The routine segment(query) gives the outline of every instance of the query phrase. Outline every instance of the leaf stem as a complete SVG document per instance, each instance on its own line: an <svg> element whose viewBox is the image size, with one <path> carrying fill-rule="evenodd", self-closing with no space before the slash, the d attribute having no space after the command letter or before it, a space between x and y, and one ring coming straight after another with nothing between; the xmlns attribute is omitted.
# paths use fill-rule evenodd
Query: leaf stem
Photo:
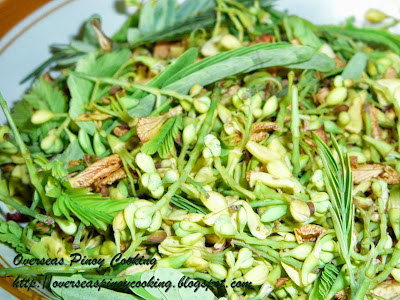
<svg viewBox="0 0 400 300"><path fill-rule="evenodd" d="M297 86L293 85L292 88L292 92L291 96L292 100L291 109L291 128L293 148L292 153L293 173L296 178L300 170L300 132L299 128L300 122L299 116L298 97L298 91Z"/></svg>
<svg viewBox="0 0 400 300"><path fill-rule="evenodd" d="M1 198L1 201L8 205L12 206L13 207L17 210L24 215L30 216L46 224L46 225L50 225L54 223L54 219L48 216L39 213L32 209L27 207L27 206L21 204L14 200L10 197L3 197L5 198Z"/></svg>

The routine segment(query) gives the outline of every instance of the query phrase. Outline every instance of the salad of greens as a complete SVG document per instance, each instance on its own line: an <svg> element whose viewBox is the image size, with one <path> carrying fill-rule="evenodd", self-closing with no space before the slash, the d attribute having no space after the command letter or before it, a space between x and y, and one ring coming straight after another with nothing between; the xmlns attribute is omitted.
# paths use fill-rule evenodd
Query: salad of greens
<svg viewBox="0 0 400 300"><path fill-rule="evenodd" d="M0 269L0 277L34 278L61 299L117 298L142 299L397 299L400 295L400 36L388 31L400 21L371 8L365 17L376 25L370 28L356 28L350 19L342 26L319 26L299 17L275 10L270 0L187 0L179 6L175 0L126 1L126 5L136 5L140 7L112 38L105 35L98 15L92 16L83 27L80 36L68 45L52 45L52 56L24 80L34 80L30 89L10 111L0 94L0 103L9 123L0 127L0 199L10 211L0 223L0 240L18 251L17 267ZM156 278L160 284L153 287L130 282L150 282Z"/></svg>

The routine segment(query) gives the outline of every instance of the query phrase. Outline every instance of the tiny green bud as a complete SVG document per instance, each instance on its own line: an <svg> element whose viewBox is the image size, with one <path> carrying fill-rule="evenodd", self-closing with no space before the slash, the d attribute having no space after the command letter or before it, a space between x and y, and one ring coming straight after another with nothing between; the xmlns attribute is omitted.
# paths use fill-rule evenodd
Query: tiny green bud
<svg viewBox="0 0 400 300"><path fill-rule="evenodd" d="M190 96L193 97L199 94L203 88L203 86L199 84L195 84L195 86L194 84L190 90Z"/></svg>
<svg viewBox="0 0 400 300"><path fill-rule="evenodd" d="M31 122L34 124L42 124L50 120L55 117L55 115L52 111L46 110L39 110L35 112L34 112L31 118Z"/></svg>
<svg viewBox="0 0 400 300"><path fill-rule="evenodd" d="M326 99L326 103L331 106L337 105L342 103L347 97L347 88L343 87L337 87L332 90L329 93Z"/></svg>
<svg viewBox="0 0 400 300"><path fill-rule="evenodd" d="M268 206L265 210L261 216L261 221L266 223L275 221L282 217L289 211L289 207L286 205L275 205L273 206Z"/></svg>
<svg viewBox="0 0 400 300"><path fill-rule="evenodd" d="M206 113L208 110L210 106L211 100L208 96L204 96L202 97L193 99L193 105L197 112L201 113Z"/></svg>
<svg viewBox="0 0 400 300"><path fill-rule="evenodd" d="M230 34L227 34L223 36L220 42L221 46L222 46L226 49L231 50L239 48L242 46L241 42L234 36Z"/></svg>
<svg viewBox="0 0 400 300"><path fill-rule="evenodd" d="M55 221L59 226L63 232L69 235L73 235L76 231L77 230L77 226L74 222L64 219L55 217L54 219Z"/></svg>
<svg viewBox="0 0 400 300"><path fill-rule="evenodd" d="M386 19L387 17L387 15L381 11L376 9L370 9L365 13L365 17L369 22L374 23L379 23Z"/></svg>
<svg viewBox="0 0 400 300"><path fill-rule="evenodd" d="M205 136L204 141L205 146L209 149L213 157L217 157L221 155L221 145L219 140L214 135L210 134L209 134Z"/></svg>
<svg viewBox="0 0 400 300"><path fill-rule="evenodd" d="M117 249L116 244L112 241L105 241L102 245L100 249L100 254L103 255L109 255L111 256L117 254Z"/></svg>
<svg viewBox="0 0 400 300"><path fill-rule="evenodd" d="M269 271L268 267L264 264L260 264L253 268L243 276L244 280L252 283L252 285L261 285L265 283L267 279Z"/></svg>
<svg viewBox="0 0 400 300"><path fill-rule="evenodd" d="M344 111L343 111L339 113L338 118L338 125L342 127L343 127L350 123L351 119L351 118L348 112Z"/></svg>
<svg viewBox="0 0 400 300"><path fill-rule="evenodd" d="M183 140L184 145L189 145L193 143L196 139L196 132L194 124L188 124L184 129L182 134Z"/></svg>
<svg viewBox="0 0 400 300"><path fill-rule="evenodd" d="M171 184L175 182L179 179L179 172L177 170L173 169L169 169L164 175L163 180L164 183Z"/></svg>
<svg viewBox="0 0 400 300"><path fill-rule="evenodd" d="M55 142L56 138L57 140L57 135L55 134L51 134L47 136L41 141L40 146L43 151L48 151L52 147Z"/></svg>
<svg viewBox="0 0 400 300"><path fill-rule="evenodd" d="M214 225L214 230L215 232L218 236L228 238L233 237L236 235L237 231L232 222L229 216L230 215L222 214L216 221Z"/></svg>
<svg viewBox="0 0 400 300"><path fill-rule="evenodd" d="M303 201L296 199L295 199L291 201L290 206L290 211L291 213L293 218L298 222L303 223L305 222L310 218L311 214L309 206Z"/></svg>
<svg viewBox="0 0 400 300"><path fill-rule="evenodd" d="M135 160L136 164L138 165L141 170L149 174L156 173L156 171L154 163L152 157L146 154L140 152L136 155Z"/></svg>
<svg viewBox="0 0 400 300"><path fill-rule="evenodd" d="M274 95L267 99L263 107L263 112L262 116L264 117L268 116L273 113L278 109L278 100L276 96Z"/></svg>
<svg viewBox="0 0 400 300"><path fill-rule="evenodd" d="M227 276L227 270L222 265L213 263L209 263L208 268L208 273L213 277L218 280L222 280L226 278Z"/></svg>
<svg viewBox="0 0 400 300"><path fill-rule="evenodd" d="M344 80L342 76L340 75L339 75L335 77L334 80L334 86L337 87L342 87L344 83Z"/></svg>

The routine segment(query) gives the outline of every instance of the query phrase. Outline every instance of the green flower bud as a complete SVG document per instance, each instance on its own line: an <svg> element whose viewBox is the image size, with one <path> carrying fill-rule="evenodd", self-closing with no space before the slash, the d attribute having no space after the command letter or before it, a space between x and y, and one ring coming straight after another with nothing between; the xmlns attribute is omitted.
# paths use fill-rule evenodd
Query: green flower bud
<svg viewBox="0 0 400 300"><path fill-rule="evenodd" d="M154 214L152 218L152 220L151 225L146 229L150 232L154 232L160 229L160 228L162 224L162 216L160 211L158 209Z"/></svg>
<svg viewBox="0 0 400 300"><path fill-rule="evenodd" d="M211 100L208 96L204 96L202 97L193 99L193 105L197 112L198 112L202 114L207 112L210 106Z"/></svg>
<svg viewBox="0 0 400 300"><path fill-rule="evenodd" d="M120 232L124 230L127 226L124 216L123 211L121 211L114 217L113 224L113 229L114 231L118 231Z"/></svg>
<svg viewBox="0 0 400 300"><path fill-rule="evenodd" d="M116 244L112 241L105 241L102 245L100 249L100 254L103 255L107 255L112 256L116 254L117 254L117 248Z"/></svg>
<svg viewBox="0 0 400 300"><path fill-rule="evenodd" d="M276 96L274 95L267 99L262 109L262 116L265 117L270 115L275 112L278 108L278 100Z"/></svg>
<svg viewBox="0 0 400 300"><path fill-rule="evenodd" d="M343 127L350 123L351 119L351 118L348 112L344 111L343 111L339 113L338 118L338 122L339 126Z"/></svg>
<svg viewBox="0 0 400 300"><path fill-rule="evenodd" d="M191 87L193 88L191 88L189 93L191 97L193 97L197 95L202 91L203 87L203 86L199 84L196 84Z"/></svg>
<svg viewBox="0 0 400 300"><path fill-rule="evenodd" d="M167 258L165 258L157 260L157 268L170 268L177 269L183 266L184 263L192 256L193 252L192 251L188 251L180 255L174 256L170 256Z"/></svg>
<svg viewBox="0 0 400 300"><path fill-rule="evenodd" d="M266 223L271 222L273 222L279 219L285 215L289 210L289 207L286 205L275 205L273 206L268 206L264 211L261 216L261 221Z"/></svg>
<svg viewBox="0 0 400 300"><path fill-rule="evenodd" d="M256 142L252 141L249 141L246 145L246 149L261 162L265 164L275 161L280 159L280 155L276 152L272 151L266 147L261 145Z"/></svg>
<svg viewBox="0 0 400 300"><path fill-rule="evenodd" d="M228 205L228 204L224 196L217 192L211 191L207 193L208 197L207 197L202 194L200 195L200 199L205 206L211 211L218 211L222 209Z"/></svg>
<svg viewBox="0 0 400 300"><path fill-rule="evenodd" d="M243 276L244 280L252 283L252 285L261 285L265 283L267 279L269 271L268 267L263 264L261 264L253 268Z"/></svg>
<svg viewBox="0 0 400 300"><path fill-rule="evenodd" d="M365 13L365 17L369 22L374 23L379 23L386 19L387 17L387 15L381 11L376 9L370 9Z"/></svg>
<svg viewBox="0 0 400 300"><path fill-rule="evenodd" d="M46 151L50 150L50 149L53 145L58 137L56 134L50 134L43 139L40 144L41 149L46 152Z"/></svg>
<svg viewBox="0 0 400 300"><path fill-rule="evenodd" d="M325 54L329 57L333 59L337 56L335 54L334 52L330 46L326 43L324 43L318 51L319 52Z"/></svg>
<svg viewBox="0 0 400 300"><path fill-rule="evenodd" d="M209 263L208 268L208 273L213 277L218 280L222 280L226 279L227 275L228 272L227 272L226 268L219 264Z"/></svg>
<svg viewBox="0 0 400 300"><path fill-rule="evenodd" d="M219 52L212 39L211 39L204 44L201 49L201 54L206 57L212 56L218 54Z"/></svg>
<svg viewBox="0 0 400 300"><path fill-rule="evenodd" d="M235 227L232 222L231 217L230 219L229 215L223 214L215 221L214 228L215 233L220 237L228 238L230 237L234 237L237 233L237 231Z"/></svg>
<svg viewBox="0 0 400 300"><path fill-rule="evenodd" d="M210 134L209 134L205 136L204 141L205 146L209 149L213 157L217 157L221 155L221 147L220 142L214 135Z"/></svg>
<svg viewBox="0 0 400 300"><path fill-rule="evenodd" d="M200 257L193 255L189 257L184 264L185 267L189 268L193 268L197 270L198 272L202 272L206 270L209 264L207 261Z"/></svg>
<svg viewBox="0 0 400 300"><path fill-rule="evenodd" d="M184 245L192 246L193 245L200 241L203 237L203 234L199 232L197 233L193 233L181 238L181 243Z"/></svg>
<svg viewBox="0 0 400 300"><path fill-rule="evenodd" d="M182 136L184 145L189 145L193 143L196 139L196 132L194 124L188 124L184 129L182 133Z"/></svg>
<svg viewBox="0 0 400 300"><path fill-rule="evenodd" d="M230 50L236 49L242 47L242 45L240 41L234 36L230 34L225 34L220 41L220 45L225 48L225 49Z"/></svg>
<svg viewBox="0 0 400 300"><path fill-rule="evenodd" d="M179 179L179 172L177 170L173 169L169 169L164 175L163 180L164 183L171 184L175 182Z"/></svg>
<svg viewBox="0 0 400 300"><path fill-rule="evenodd" d="M342 87L344 83L344 80L342 76L340 75L339 75L335 77L334 80L334 86L337 87Z"/></svg>
<svg viewBox="0 0 400 300"><path fill-rule="evenodd" d="M329 93L326 99L326 103L331 106L337 105L342 103L347 97L347 88L343 87L337 87L332 90Z"/></svg>
<svg viewBox="0 0 400 300"><path fill-rule="evenodd" d="M391 153L395 147L395 145L392 145L385 142L384 141L375 139L369 136L364 135L363 138L364 140L376 148L378 151L384 158L390 154L388 153Z"/></svg>
<svg viewBox="0 0 400 300"><path fill-rule="evenodd" d="M400 268L395 268L390 272L392 273L390 273L395 280L400 283Z"/></svg>
<svg viewBox="0 0 400 300"><path fill-rule="evenodd" d="M46 110L39 110L35 112L34 112L32 116L31 117L31 122L34 124L42 124L50 120L55 117L55 115L52 111Z"/></svg>
<svg viewBox="0 0 400 300"><path fill-rule="evenodd" d="M296 222L304 223L308 221L311 215L310 209L308 205L303 201L296 199L295 199L291 201L290 206L290 211L294 220L298 221Z"/></svg>
<svg viewBox="0 0 400 300"><path fill-rule="evenodd" d="M327 264L334 258L334 255L333 254L329 252L321 251L320 255L320 259L322 263Z"/></svg>
<svg viewBox="0 0 400 300"><path fill-rule="evenodd" d="M55 221L59 226L63 232L69 235L74 235L77 229L77 225L74 222L64 219L55 217L54 219Z"/></svg>
<svg viewBox="0 0 400 300"><path fill-rule="evenodd" d="M136 163L142 171L149 174L156 173L156 170L152 157L146 154L140 152L136 155L135 160Z"/></svg>

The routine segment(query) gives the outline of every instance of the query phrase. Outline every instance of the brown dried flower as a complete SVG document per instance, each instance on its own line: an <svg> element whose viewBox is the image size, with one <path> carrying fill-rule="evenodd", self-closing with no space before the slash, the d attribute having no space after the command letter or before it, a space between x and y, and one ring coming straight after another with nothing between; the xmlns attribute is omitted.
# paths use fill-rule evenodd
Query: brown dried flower
<svg viewBox="0 0 400 300"><path fill-rule="evenodd" d="M373 179L378 179L383 180L389 184L400 184L400 177L397 172L397 170L390 166L383 164L376 163L378 164L364 164L360 165L352 166L352 171L354 184L359 184L366 181Z"/></svg>
<svg viewBox="0 0 400 300"><path fill-rule="evenodd" d="M316 241L320 234L327 230L323 227L318 225L309 224L306 224L294 229L296 239L299 244L301 244L304 242L312 242Z"/></svg>
<svg viewBox="0 0 400 300"><path fill-rule="evenodd" d="M122 161L118 154L114 154L97 161L88 167L76 176L69 179L72 187L88 187L97 181L101 180L101 179L106 177L114 172L119 169L122 165Z"/></svg>

